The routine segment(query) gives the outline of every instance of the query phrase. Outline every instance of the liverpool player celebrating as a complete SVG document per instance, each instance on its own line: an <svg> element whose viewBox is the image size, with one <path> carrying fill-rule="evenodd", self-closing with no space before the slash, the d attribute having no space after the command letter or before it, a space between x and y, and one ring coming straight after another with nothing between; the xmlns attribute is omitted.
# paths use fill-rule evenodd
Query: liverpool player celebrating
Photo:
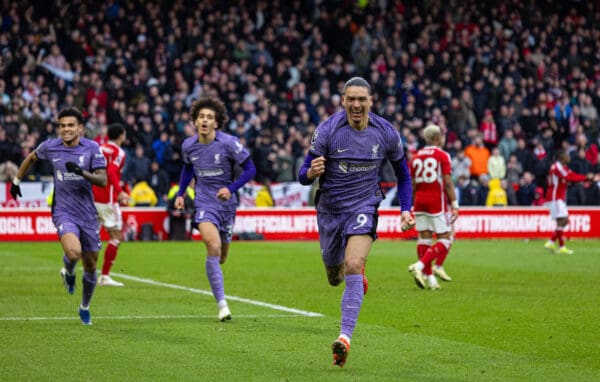
<svg viewBox="0 0 600 382"><path fill-rule="evenodd" d="M92 325L89 307L96 285L96 263L101 244L99 235L97 213L93 203L92 185L103 187L107 184L106 161L96 142L81 137L84 127L82 114L78 109L71 107L60 110L58 117L58 132L59 138L49 139L43 142L23 160L16 175L11 184L10 192L14 200L21 196L20 181L39 160L48 160L52 166L54 179L54 191L52 205L52 220L57 232L64 252L63 261L64 267L59 271L66 290L71 295L75 293L76 278L75 269L79 259L83 264L82 297L79 313L82 325Z"/></svg>
<svg viewBox="0 0 600 382"><path fill-rule="evenodd" d="M552 219L556 220L556 228L550 240L543 246L550 251L562 254L574 254L573 250L567 248L564 244L563 233L565 228L568 223L568 212L565 200L568 184L570 182L580 182L592 178L584 175L573 172L567 166L570 160L569 154L565 151L561 151L558 155L558 159L551 167L547 179L548 186L547 191L546 198ZM556 246L556 241L558 241L559 247Z"/></svg>
<svg viewBox="0 0 600 382"><path fill-rule="evenodd" d="M318 177L319 193L316 201L317 219L322 259L330 286L336 286L345 281L345 286L341 302L341 325L339 337L332 344L334 364L342 367L347 359L351 340L367 288L363 273L365 263L376 235L378 207L383 198L378 182L380 170L385 158L390 161L398 179L398 192L401 209L401 224L404 229L413 227L414 221L410 214L411 202L411 182L404 152L399 135L390 122L370 111L373 105L373 97L371 88L367 81L359 76L347 81L343 88L342 101L345 110L335 113L321 123L313 134L309 152L298 175L299 182L304 185L312 184Z"/></svg>
<svg viewBox="0 0 600 382"><path fill-rule="evenodd" d="M451 175L451 162L449 154L442 149L445 139L440 127L436 125L428 125L424 130L424 137L427 145L416 153L411 163L411 175L413 183L414 205L414 211L418 236L417 250L419 261L409 266L408 270L413 276L417 285L421 288L425 288L427 283L430 289L441 289L432 271L432 261L437 259L439 264L443 262L449 251L452 244L451 225L458 216L458 204ZM436 273L446 280L450 279L439 265ZM432 245L433 233L437 235L437 242Z"/></svg>
<svg viewBox="0 0 600 382"><path fill-rule="evenodd" d="M107 161L107 173L108 183L107 187L101 187L93 186L94 199L94 203L98 212L99 223L104 226L110 237L108 245L105 250L101 276L99 279L99 285L104 286L123 286L123 283L113 280L110 276L110 270L117 256L117 252L122 238L122 214L120 208L120 204L126 204L128 199L128 195L121 186L121 178L122 170L125 164L126 155L121 146L124 142L126 138L126 134L124 126L120 124L112 124L108 127L107 134L110 141L100 146L100 149Z"/></svg>
<svg viewBox="0 0 600 382"><path fill-rule="evenodd" d="M184 165L181 174L178 193L175 202L175 208L183 209L185 205L183 196L191 179L195 179L195 196L194 205L196 209L194 220L198 227L206 248L205 270L214 297L218 307L218 317L220 321L230 320L232 316L225 298L223 273L221 267L228 256L239 199L236 192L256 175L256 170L249 153L236 137L220 131L227 119L227 112L224 104L216 98L208 97L195 100L191 107L191 118L197 130L197 134L186 139L182 145L182 156ZM236 180L234 172L235 165L242 167L243 171Z"/></svg>

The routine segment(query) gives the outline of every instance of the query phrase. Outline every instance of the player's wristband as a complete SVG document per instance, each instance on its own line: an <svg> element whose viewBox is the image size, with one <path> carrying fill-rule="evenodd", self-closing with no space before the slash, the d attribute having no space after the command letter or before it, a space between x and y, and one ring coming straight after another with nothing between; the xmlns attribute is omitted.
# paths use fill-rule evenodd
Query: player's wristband
<svg viewBox="0 0 600 382"><path fill-rule="evenodd" d="M20 184L20 179L19 179L15 177L12 181L12 182L15 186L19 186Z"/></svg>
<svg viewBox="0 0 600 382"><path fill-rule="evenodd" d="M459 209L459 204L457 200L455 200L451 202L451 205L452 209Z"/></svg>

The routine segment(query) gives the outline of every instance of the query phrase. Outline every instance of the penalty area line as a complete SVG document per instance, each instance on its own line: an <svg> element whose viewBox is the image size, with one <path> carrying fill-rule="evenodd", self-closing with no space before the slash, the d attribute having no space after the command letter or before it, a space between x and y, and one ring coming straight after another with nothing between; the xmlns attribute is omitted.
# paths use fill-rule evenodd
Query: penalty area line
<svg viewBox="0 0 600 382"><path fill-rule="evenodd" d="M315 312L306 311L288 307L245 298L231 295L225 295L226 299L266 308L295 314L308 317L322 317L323 314ZM205 290L187 287L179 285L161 282L150 279L117 273L112 273L112 275L122 278L152 285L165 287L168 288L182 290L194 293L206 295L213 297L212 292Z"/></svg>

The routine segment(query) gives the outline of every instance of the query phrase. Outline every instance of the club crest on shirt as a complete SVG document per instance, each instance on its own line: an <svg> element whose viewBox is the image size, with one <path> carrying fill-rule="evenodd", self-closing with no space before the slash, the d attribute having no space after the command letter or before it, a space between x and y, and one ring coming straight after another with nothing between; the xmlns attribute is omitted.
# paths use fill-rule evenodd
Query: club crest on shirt
<svg viewBox="0 0 600 382"><path fill-rule="evenodd" d="M56 178L58 181L62 181L64 180L62 171L61 170L57 170L56 173Z"/></svg>
<svg viewBox="0 0 600 382"><path fill-rule="evenodd" d="M80 166L84 164L85 156L86 155L80 155L79 158L79 164Z"/></svg>
<svg viewBox="0 0 600 382"><path fill-rule="evenodd" d="M214 156L214 164L219 164L220 162L220 155L221 155L220 153L216 153Z"/></svg>
<svg viewBox="0 0 600 382"><path fill-rule="evenodd" d="M373 159L377 158L379 146L381 146L378 144L376 144L372 146L372 150L371 157Z"/></svg>

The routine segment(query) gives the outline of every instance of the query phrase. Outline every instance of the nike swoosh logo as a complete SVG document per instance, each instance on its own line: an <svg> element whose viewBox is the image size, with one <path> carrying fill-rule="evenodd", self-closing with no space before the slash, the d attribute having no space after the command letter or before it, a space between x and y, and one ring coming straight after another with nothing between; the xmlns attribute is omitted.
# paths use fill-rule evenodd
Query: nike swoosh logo
<svg viewBox="0 0 600 382"><path fill-rule="evenodd" d="M347 149L337 149L337 152L340 153L344 152L349 150L349 148L345 148Z"/></svg>
<svg viewBox="0 0 600 382"><path fill-rule="evenodd" d="M194 161L200 158L198 157L191 157L191 160Z"/></svg>
<svg viewBox="0 0 600 382"><path fill-rule="evenodd" d="M56 162L61 160L61 158L55 158L51 161Z"/></svg>

